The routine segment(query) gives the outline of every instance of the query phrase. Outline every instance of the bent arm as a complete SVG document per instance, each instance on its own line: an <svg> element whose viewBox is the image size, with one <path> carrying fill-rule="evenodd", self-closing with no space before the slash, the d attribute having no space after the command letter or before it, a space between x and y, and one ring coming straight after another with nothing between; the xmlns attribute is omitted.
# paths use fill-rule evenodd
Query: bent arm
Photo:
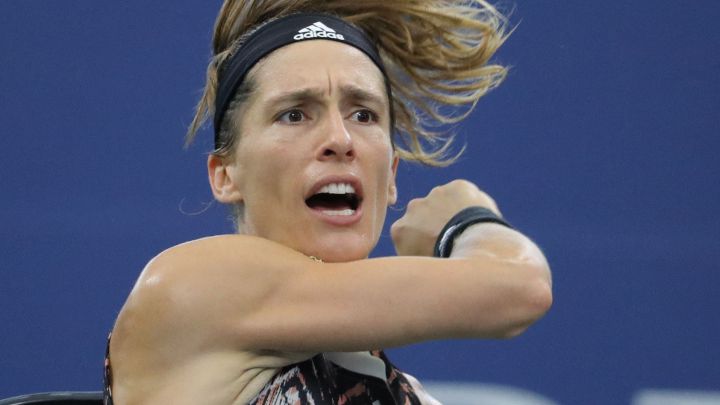
<svg viewBox="0 0 720 405"><path fill-rule="evenodd" d="M476 260L480 263L502 263L503 268L521 273L526 288L516 297L507 297L506 305L510 312L504 322L502 317L493 318L499 322L496 329L497 334L493 337L511 337L520 333L546 313L552 304L552 278L549 266L544 255L535 243L518 231L493 223L484 223L471 226L455 239L451 258L466 258L470 260Z"/></svg>
<svg viewBox="0 0 720 405"><path fill-rule="evenodd" d="M403 257L371 259L345 263L316 263L300 253L266 239L237 235L218 236L187 243L168 250L151 262L143 273L117 322L152 325L158 337L177 339L191 351L204 347L230 347L241 350L267 349L289 351L352 351L394 346L431 339L465 337L506 337L516 334L542 315L550 305L551 297L548 267L534 244L515 232L490 223L471 227L456 240L456 247L450 259Z"/></svg>

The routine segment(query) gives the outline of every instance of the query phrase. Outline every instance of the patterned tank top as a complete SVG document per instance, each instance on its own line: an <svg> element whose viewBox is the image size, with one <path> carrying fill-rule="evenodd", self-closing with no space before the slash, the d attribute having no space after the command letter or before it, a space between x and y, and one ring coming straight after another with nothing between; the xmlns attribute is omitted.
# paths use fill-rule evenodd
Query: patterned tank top
<svg viewBox="0 0 720 405"><path fill-rule="evenodd" d="M377 364L351 365L347 358L351 354L333 353L321 353L305 361L282 367L248 404L250 405L420 405L427 402L422 400L427 394L423 392L416 392L410 380L390 362L384 352L379 350L368 352ZM109 354L109 337L105 358L104 389L104 405L113 405L111 385L112 377ZM434 403L432 398L428 397L430 403ZM373 365L375 370L369 370ZM376 369L379 363L380 370Z"/></svg>

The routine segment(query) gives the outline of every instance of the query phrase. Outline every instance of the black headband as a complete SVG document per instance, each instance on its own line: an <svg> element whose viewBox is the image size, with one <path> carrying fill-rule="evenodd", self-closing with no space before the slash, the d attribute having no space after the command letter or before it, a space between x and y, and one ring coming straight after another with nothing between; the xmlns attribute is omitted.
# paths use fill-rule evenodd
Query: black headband
<svg viewBox="0 0 720 405"><path fill-rule="evenodd" d="M220 128L225 113L233 99L238 88L251 68L262 58L272 52L284 46L301 41L317 39L332 40L348 44L362 51L375 63L382 73L388 86L387 74L377 49L374 44L363 31L340 18L332 15L317 13L298 13L274 20L262 26L250 35L228 60L219 75L217 95L215 101L214 125L215 133L215 148L219 148L219 138Z"/></svg>

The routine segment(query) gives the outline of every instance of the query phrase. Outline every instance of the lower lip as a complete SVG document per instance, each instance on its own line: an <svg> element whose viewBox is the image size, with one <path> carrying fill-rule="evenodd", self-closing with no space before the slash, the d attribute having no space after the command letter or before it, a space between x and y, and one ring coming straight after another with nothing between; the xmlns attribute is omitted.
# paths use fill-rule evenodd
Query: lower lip
<svg viewBox="0 0 720 405"><path fill-rule="evenodd" d="M356 224L361 218L362 214L362 204L360 204L354 212L350 215L330 215L323 212L323 210L317 209L308 208L315 216L319 218L324 222L334 226L348 226Z"/></svg>

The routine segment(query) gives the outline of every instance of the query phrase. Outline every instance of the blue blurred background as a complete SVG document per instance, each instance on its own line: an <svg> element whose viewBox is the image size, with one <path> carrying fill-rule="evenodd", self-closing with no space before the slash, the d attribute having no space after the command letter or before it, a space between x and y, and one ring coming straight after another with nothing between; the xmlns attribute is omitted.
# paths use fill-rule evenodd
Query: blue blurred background
<svg viewBox="0 0 720 405"><path fill-rule="evenodd" d="M720 139L720 3L714 0L606 2L517 0L510 20L519 26L495 59L513 67L505 84L482 100L472 118L456 129L469 148L459 164L440 170L405 164L399 171L400 206L390 211L387 226L401 215L403 203L457 177L471 179L495 197L508 220L540 243L554 271L555 305L548 315L521 337L507 341L442 341L391 350L391 359L422 380L482 382L524 388L563 404L627 404L641 388L720 391L720 188ZM0 2L0 311L0 398L39 390L100 390L105 338L138 273L149 259L168 246L207 235L232 232L226 208L212 202L205 174L205 155L211 146L209 129L189 151L182 148L182 139L203 85L212 26L221 1L5 1ZM393 250L387 229L374 255L391 255Z"/></svg>

